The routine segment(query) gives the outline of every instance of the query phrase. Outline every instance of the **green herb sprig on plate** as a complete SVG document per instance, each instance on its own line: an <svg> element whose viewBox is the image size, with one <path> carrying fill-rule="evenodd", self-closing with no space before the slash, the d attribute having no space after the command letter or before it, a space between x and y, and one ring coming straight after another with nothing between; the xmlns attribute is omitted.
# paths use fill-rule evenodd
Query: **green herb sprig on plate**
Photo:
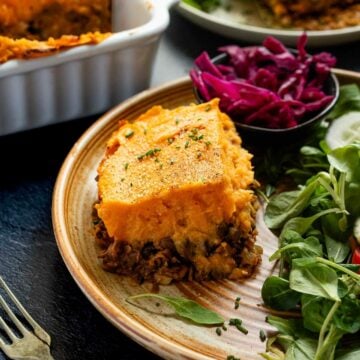
<svg viewBox="0 0 360 360"><path fill-rule="evenodd" d="M197 324L206 325L218 325L224 323L224 320L220 315L213 311L202 306L196 302L192 300L181 297L176 297L156 294L150 293L143 294L132 296L127 299L128 302L139 299L144 298L154 298L163 301L169 305L174 309L176 314L182 318L188 319Z"/></svg>

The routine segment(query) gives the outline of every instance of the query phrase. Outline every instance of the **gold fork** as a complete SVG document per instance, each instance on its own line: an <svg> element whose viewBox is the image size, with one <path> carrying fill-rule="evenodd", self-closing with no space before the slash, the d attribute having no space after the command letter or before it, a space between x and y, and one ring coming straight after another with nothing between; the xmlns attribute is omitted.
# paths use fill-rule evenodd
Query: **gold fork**
<svg viewBox="0 0 360 360"><path fill-rule="evenodd" d="M28 313L15 296L0 275L0 287L6 292L8 296L13 302L22 315L32 327L33 332L28 330L22 323L9 306L0 294L0 305L12 321L14 326L22 336L19 338L0 315L0 326L11 341L9 343L0 337L0 348L10 359L23 360L49 360L53 359L50 353L50 348L51 338Z"/></svg>

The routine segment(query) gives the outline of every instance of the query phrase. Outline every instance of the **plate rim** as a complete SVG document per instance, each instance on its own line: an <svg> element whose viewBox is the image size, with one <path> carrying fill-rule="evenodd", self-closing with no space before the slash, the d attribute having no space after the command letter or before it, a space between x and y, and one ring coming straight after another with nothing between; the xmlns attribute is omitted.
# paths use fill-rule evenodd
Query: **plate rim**
<svg viewBox="0 0 360 360"><path fill-rule="evenodd" d="M164 358L173 359L213 359L204 354L201 354L175 341L170 341L151 331L123 312L105 296L91 279L82 266L73 249L67 233L65 214L61 211L65 200L65 190L70 171L77 161L77 157L94 138L97 132L108 125L124 110L136 103L151 96L176 88L191 86L191 80L189 76L185 76L141 92L127 99L105 113L88 128L84 132L69 151L58 173L53 190L51 212L53 229L58 249L65 264L72 277L83 293L92 304L110 323L144 348ZM360 73L341 69L334 69L334 73L346 80L356 79L360 83Z"/></svg>

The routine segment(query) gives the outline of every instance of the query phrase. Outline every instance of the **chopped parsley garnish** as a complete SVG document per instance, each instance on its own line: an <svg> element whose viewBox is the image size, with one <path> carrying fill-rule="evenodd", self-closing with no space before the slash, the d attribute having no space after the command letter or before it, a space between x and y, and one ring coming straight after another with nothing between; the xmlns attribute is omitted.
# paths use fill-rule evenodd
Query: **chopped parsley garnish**
<svg viewBox="0 0 360 360"><path fill-rule="evenodd" d="M206 141L205 144L208 148L211 144L211 142L210 141Z"/></svg>
<svg viewBox="0 0 360 360"><path fill-rule="evenodd" d="M229 320L229 325L234 325L232 326L240 325L242 324L242 320L240 319L234 318Z"/></svg>
<svg viewBox="0 0 360 360"><path fill-rule="evenodd" d="M129 165L129 163L125 163L124 168L126 171L128 169Z"/></svg>
<svg viewBox="0 0 360 360"><path fill-rule="evenodd" d="M222 332L221 328L217 327L216 330L216 334L219 336L221 336Z"/></svg>
<svg viewBox="0 0 360 360"><path fill-rule="evenodd" d="M233 319L230 319L229 321L229 325L234 326L240 331L246 335L248 334L248 330L244 327L242 325L242 320L240 319L236 319L237 318Z"/></svg>
<svg viewBox="0 0 360 360"><path fill-rule="evenodd" d="M238 296L235 300L235 304L234 308L237 309L239 308L241 298L239 297Z"/></svg>
<svg viewBox="0 0 360 360"><path fill-rule="evenodd" d="M169 138L167 139L168 143L168 144L172 144L175 140L174 138Z"/></svg>
<svg viewBox="0 0 360 360"><path fill-rule="evenodd" d="M156 153L161 151L161 149L157 148L152 149L150 150L145 153L145 156L154 156Z"/></svg>
<svg viewBox="0 0 360 360"><path fill-rule="evenodd" d="M156 155L157 153L161 151L161 149L157 148L156 148L148 150L146 153L145 153L137 156L137 159L140 160L144 159L146 157L152 157Z"/></svg>
<svg viewBox="0 0 360 360"><path fill-rule="evenodd" d="M266 340L266 335L264 331L264 330L261 329L259 333L260 340L263 342Z"/></svg>
<svg viewBox="0 0 360 360"><path fill-rule="evenodd" d="M205 108L206 113L207 112L211 110L211 105L207 105Z"/></svg>
<svg viewBox="0 0 360 360"><path fill-rule="evenodd" d="M193 130L192 128L190 135L189 133L188 137L195 141L198 141L203 139L204 138L204 134L198 135L198 131L200 131L196 128L194 128Z"/></svg>
<svg viewBox="0 0 360 360"><path fill-rule="evenodd" d="M189 141L186 141L184 148L187 149L189 146Z"/></svg>
<svg viewBox="0 0 360 360"><path fill-rule="evenodd" d="M134 131L130 129L128 129L125 134L125 137L128 138L132 137L134 135Z"/></svg>
<svg viewBox="0 0 360 360"><path fill-rule="evenodd" d="M228 355L226 360L240 360L240 358L238 358L232 355Z"/></svg>

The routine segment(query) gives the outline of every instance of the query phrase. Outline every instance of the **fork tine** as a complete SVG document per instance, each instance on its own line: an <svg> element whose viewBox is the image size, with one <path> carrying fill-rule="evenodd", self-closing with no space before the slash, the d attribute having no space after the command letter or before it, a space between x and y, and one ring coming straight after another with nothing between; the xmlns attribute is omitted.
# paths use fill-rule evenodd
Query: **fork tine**
<svg viewBox="0 0 360 360"><path fill-rule="evenodd" d="M14 303L19 310L25 318L33 328L36 335L36 336L50 346L51 342L51 338L50 337L42 328L30 315L17 299L13 293L9 288L1 276L0 277L0 284ZM19 321L16 316L12 313L15 318L18 323ZM20 322L20 326L21 326L26 330L21 323ZM11 317L10 313L9 316Z"/></svg>
<svg viewBox="0 0 360 360"><path fill-rule="evenodd" d="M20 332L24 335L27 330L26 329L16 316L11 309L7 304L2 296L0 294L0 303L3 308L14 323ZM2 323L6 324L3 320ZM1 319L0 321L1 323L2 318L0 318ZM5 328L4 330L6 330Z"/></svg>
<svg viewBox="0 0 360 360"><path fill-rule="evenodd" d="M2 338L0 338L0 348L4 348L6 345L6 344Z"/></svg>
<svg viewBox="0 0 360 360"><path fill-rule="evenodd" d="M7 324L3 319L4 318L0 317L0 325L1 327L12 341L14 341L18 338L13 331Z"/></svg>

